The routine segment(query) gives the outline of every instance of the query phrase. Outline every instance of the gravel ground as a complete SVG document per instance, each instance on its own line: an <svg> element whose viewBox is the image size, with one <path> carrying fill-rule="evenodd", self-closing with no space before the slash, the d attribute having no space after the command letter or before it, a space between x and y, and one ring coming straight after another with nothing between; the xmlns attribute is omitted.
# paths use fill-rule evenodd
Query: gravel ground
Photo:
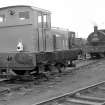
<svg viewBox="0 0 105 105"><path fill-rule="evenodd" d="M78 69L71 72L71 75L66 73L64 77L64 74L56 77L55 79L51 79L49 83L49 81L39 83L41 84L39 85L32 85L34 84L30 82L24 89L24 87L16 90L14 90L11 92L9 92L7 91L6 95L0 95L0 105L35 105L35 103L38 103L43 101L57 96L62 95L65 93L67 93L77 89L82 88L86 86L91 85L98 82L105 81L105 60L103 60L101 61L96 63L96 64L88 66L81 68L81 70Z"/></svg>

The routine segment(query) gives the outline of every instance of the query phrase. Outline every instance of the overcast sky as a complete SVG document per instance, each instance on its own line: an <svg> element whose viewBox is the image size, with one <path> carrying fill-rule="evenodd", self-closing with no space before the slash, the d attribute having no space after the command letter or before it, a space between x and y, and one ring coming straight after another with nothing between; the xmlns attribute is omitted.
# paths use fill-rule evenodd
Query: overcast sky
<svg viewBox="0 0 105 105"><path fill-rule="evenodd" d="M13 5L29 5L41 8L46 9L50 11L51 11L52 15L52 26L57 27L68 28L68 29L76 32L76 36L79 37L87 38L88 34L92 31L93 31L93 26L98 24L99 28L105 28L105 0L0 0L0 7L8 6Z"/></svg>

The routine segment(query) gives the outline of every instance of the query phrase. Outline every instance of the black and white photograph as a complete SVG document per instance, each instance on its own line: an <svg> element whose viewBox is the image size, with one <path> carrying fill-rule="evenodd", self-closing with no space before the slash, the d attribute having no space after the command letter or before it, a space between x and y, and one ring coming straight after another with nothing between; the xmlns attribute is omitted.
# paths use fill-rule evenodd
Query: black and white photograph
<svg viewBox="0 0 105 105"><path fill-rule="evenodd" d="M0 0L0 105L105 105L105 12L105 0Z"/></svg>

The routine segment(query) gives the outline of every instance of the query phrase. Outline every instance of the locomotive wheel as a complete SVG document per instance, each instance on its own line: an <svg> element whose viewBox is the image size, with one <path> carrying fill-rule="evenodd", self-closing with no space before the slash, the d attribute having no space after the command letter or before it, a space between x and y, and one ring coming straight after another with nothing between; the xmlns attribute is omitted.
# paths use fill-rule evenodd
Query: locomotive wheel
<svg viewBox="0 0 105 105"><path fill-rule="evenodd" d="M103 54L105 58L105 51Z"/></svg>
<svg viewBox="0 0 105 105"><path fill-rule="evenodd" d="M91 59L94 59L94 54L90 53Z"/></svg>
<svg viewBox="0 0 105 105"><path fill-rule="evenodd" d="M31 73L32 76L36 77L36 79L46 78L44 79L48 80L48 78L45 73L41 72L43 71L41 70L45 68L42 68L42 65L38 65L38 67L37 65L33 71L35 72Z"/></svg>
<svg viewBox="0 0 105 105"><path fill-rule="evenodd" d="M50 71L51 72L52 71L51 66L51 64L47 64L43 66L45 67L44 68L45 72Z"/></svg>
<svg viewBox="0 0 105 105"><path fill-rule="evenodd" d="M15 76L11 76L10 80L14 81L18 80L19 81L27 81L34 80L33 76L30 75L30 72L32 71L28 70L13 70L17 75Z"/></svg>
<svg viewBox="0 0 105 105"><path fill-rule="evenodd" d="M90 53L91 59L100 59L101 57L100 53Z"/></svg>
<svg viewBox="0 0 105 105"><path fill-rule="evenodd" d="M56 63L55 66L57 69L59 73L63 73L62 72L61 68L66 66L62 63Z"/></svg>
<svg viewBox="0 0 105 105"><path fill-rule="evenodd" d="M95 54L94 53L90 53L91 59L96 59L98 56Z"/></svg>
<svg viewBox="0 0 105 105"><path fill-rule="evenodd" d="M24 75L26 72L26 70L12 70L18 75Z"/></svg>
<svg viewBox="0 0 105 105"><path fill-rule="evenodd" d="M98 54L96 54L97 59L101 58L100 53Z"/></svg>

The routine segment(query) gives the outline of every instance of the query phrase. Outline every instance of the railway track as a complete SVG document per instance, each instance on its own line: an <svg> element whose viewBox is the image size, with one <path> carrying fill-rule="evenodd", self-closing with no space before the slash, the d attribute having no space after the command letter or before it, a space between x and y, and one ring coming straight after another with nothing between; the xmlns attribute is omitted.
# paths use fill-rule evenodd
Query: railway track
<svg viewBox="0 0 105 105"><path fill-rule="evenodd" d="M61 96L55 97L51 99L47 100L46 101L34 104L32 105L105 105L105 81L98 83L90 86L79 89L69 93L65 94Z"/></svg>
<svg viewBox="0 0 105 105"><path fill-rule="evenodd" d="M62 73L56 73L59 72L55 70L51 70L53 71L48 75L51 76L50 74L54 74L52 75L54 76L58 75L57 76L60 74L61 75L65 74L64 75L69 73L70 72L74 70L79 69L86 66L99 62L100 60L88 60L90 59L86 60L87 59L83 60L77 60L74 62L76 65L76 67L69 67L63 68ZM3 75L2 77L0 74L1 79L0 77L0 82L2 82L8 80L8 78L3 78ZM8 76L6 75L4 75L4 77L6 77ZM100 59L102 60L104 59ZM54 69L55 69L55 68L54 67ZM65 69L65 70L64 71L64 69Z"/></svg>
<svg viewBox="0 0 105 105"><path fill-rule="evenodd" d="M0 86L1 84L0 89L0 95L2 96L6 95L5 96L11 93L11 94L16 91L18 94L18 92L23 91L24 95L26 91L26 94L29 90L30 89L26 87L30 84L29 83L25 84L27 83L23 84L25 83L21 84L23 83L18 84L20 83L8 83L8 81L4 83L4 81L0 81ZM73 70L78 69L77 72L79 69L79 68L87 66L91 64L91 65L97 62L99 62L99 60L95 60L91 61L86 61L86 62L85 64L83 60L83 65L81 60L81 62L78 62L82 64L79 64L76 68L72 68L71 70L75 71ZM51 80L47 81L50 83L50 81L54 80L52 81L59 82L63 80L61 79L58 81L56 81L56 78L54 78L60 75L60 78L64 77L66 75L73 75L69 73L72 71L68 70L58 75L56 74L53 75ZM45 81L40 81L43 82ZM37 85L36 83L35 85ZM39 83L38 85L40 85ZM55 105L55 103L53 104Z"/></svg>
<svg viewBox="0 0 105 105"><path fill-rule="evenodd" d="M94 60L87 59L83 60L77 60L74 62L76 65L76 67L69 67L63 68L61 73L58 72L58 70L53 70L56 69L55 67L52 71L52 72L49 73L45 76L47 76L49 81L52 80L53 80L57 77L61 77L65 76L69 75L67 76L71 75L75 75L75 72L76 70L79 71L83 68L87 66L88 67L90 65L92 65L99 62L103 61L105 59L98 59ZM38 80L40 81L38 82L43 82L43 80L46 81L46 78L42 78ZM59 80L58 82L60 82ZM56 81L56 80L55 79L55 81Z"/></svg>

